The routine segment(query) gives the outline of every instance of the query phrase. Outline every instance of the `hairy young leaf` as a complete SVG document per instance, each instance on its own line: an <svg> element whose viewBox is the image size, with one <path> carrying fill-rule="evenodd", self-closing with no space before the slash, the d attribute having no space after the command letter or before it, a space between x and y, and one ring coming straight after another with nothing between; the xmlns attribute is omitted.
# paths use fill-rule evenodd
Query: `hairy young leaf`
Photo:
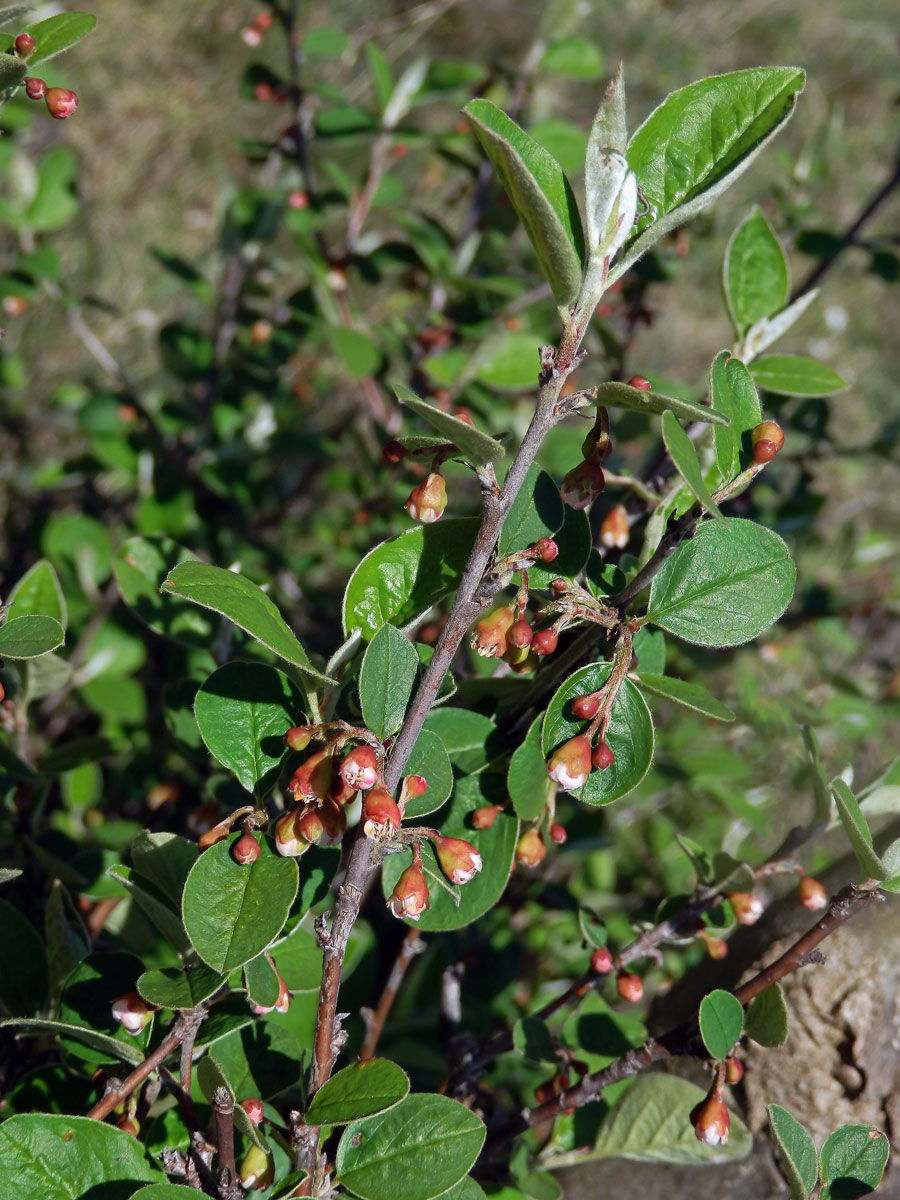
<svg viewBox="0 0 900 1200"><path fill-rule="evenodd" d="M128 539L120 548L113 562L113 567L120 593L124 601L146 625L162 636L189 646L208 649L214 644L218 622L210 616L208 611L163 590L162 585L171 564L194 560L189 551L163 536L153 538L135 537Z"/></svg>
<svg viewBox="0 0 900 1200"><path fill-rule="evenodd" d="M716 425L727 425L728 416L703 405L679 398L667 396L652 390L648 391L633 387L626 383L611 381L599 384L596 397L589 402L593 405L622 408L634 412L657 415L670 412L683 421L700 421Z"/></svg>
<svg viewBox="0 0 900 1200"><path fill-rule="evenodd" d="M519 491L510 508L503 525L498 543L498 552L503 555L523 550L543 537L553 535L562 527L565 517L565 507L560 498L559 489L550 476L536 465L532 464Z"/></svg>
<svg viewBox="0 0 900 1200"><path fill-rule="evenodd" d="M690 708L714 719L729 722L735 720L735 713L710 693L700 684L667 676L640 673L634 681L642 690Z"/></svg>
<svg viewBox="0 0 900 1200"><path fill-rule="evenodd" d="M6 621L0 629L0 658L21 659L31 659L49 653L63 644L65 637L62 625L54 617L42 615L23 615Z"/></svg>
<svg viewBox="0 0 900 1200"><path fill-rule="evenodd" d="M797 571L784 542L772 531L745 519L731 519L703 524L693 538L682 543L660 569L652 584L646 619L692 644L719 647L740 645L759 635L782 615L792 596Z"/></svg>
<svg viewBox="0 0 900 1200"><path fill-rule="evenodd" d="M791 1191L791 1200L806 1200L818 1182L818 1156L811 1134L786 1110L777 1104L768 1104L766 1108L771 1129L783 1170Z"/></svg>
<svg viewBox="0 0 900 1200"><path fill-rule="evenodd" d="M820 1156L821 1179L824 1185L821 1195L824 1200L847 1200L867 1194L875 1190L881 1181L889 1154L889 1141L885 1133L870 1125L846 1125L833 1132L823 1144Z"/></svg>
<svg viewBox="0 0 900 1200"><path fill-rule="evenodd" d="M259 838L260 856L254 863L247 865L236 863L230 851L239 834L235 833L204 852L191 870L185 885L182 907L185 928L196 952L215 971L227 973L253 958L273 942L284 924L298 888L298 868L294 859L281 857L271 846L267 837Z"/></svg>
<svg viewBox="0 0 900 1200"><path fill-rule="evenodd" d="M306 1114L306 1123L312 1125L341 1125L367 1117L391 1108L408 1094L410 1086L408 1075L396 1064L382 1057L355 1063L339 1071L321 1087L314 1097Z"/></svg>
<svg viewBox="0 0 900 1200"><path fill-rule="evenodd" d="M759 208L755 209L734 231L726 249L723 272L723 279L726 301L738 337L742 337L750 327L762 318L770 317L783 308L788 298L790 287L788 264L782 247Z"/></svg>
<svg viewBox="0 0 900 1200"><path fill-rule="evenodd" d="M27 31L35 39L35 49L28 61L29 71L39 62L47 61L69 48L94 29L96 22L96 16L83 12L69 12L53 16L28 27Z"/></svg>
<svg viewBox="0 0 900 1200"><path fill-rule="evenodd" d="M404 813L406 819L418 819L440 808L450 796L453 786L453 772L449 756L440 737L433 730L426 728L420 732L405 768L405 775L420 775L426 779L428 786L425 793L408 801Z"/></svg>
<svg viewBox="0 0 900 1200"><path fill-rule="evenodd" d="M866 876L878 880L886 878L888 873L880 858L875 852L872 845L872 836L858 803L850 789L844 781L838 778L833 781L831 787L841 821L861 869Z"/></svg>
<svg viewBox="0 0 900 1200"><path fill-rule="evenodd" d="M490 101L476 98L463 109L510 199L531 241L558 304L565 305L572 303L577 295L581 282L584 241L576 200L562 169L554 158Z"/></svg>
<svg viewBox="0 0 900 1200"><path fill-rule="evenodd" d="M373 637L364 655L359 678L359 692L363 718L367 727L380 738L384 739L397 733L402 726L405 714L418 675L419 657L409 639L391 624L385 624Z"/></svg>
<svg viewBox="0 0 900 1200"><path fill-rule="evenodd" d="M728 426L716 425L713 430L713 441L717 466L722 482L728 482L741 471L742 450L746 450L748 462L750 455L749 438L744 438L762 419L759 398L750 372L742 362L727 351L721 351L713 362L710 374L710 395L713 408L730 419Z"/></svg>
<svg viewBox="0 0 900 1200"><path fill-rule="evenodd" d="M472 1111L456 1101L438 1094L418 1094L407 1097L388 1111L350 1125L344 1132L337 1150L336 1173L342 1184L364 1200L393 1200L400 1195L406 1200L431 1200L455 1185L465 1176L477 1158L485 1138L485 1125Z"/></svg>
<svg viewBox="0 0 900 1200"><path fill-rule="evenodd" d="M420 398L412 390L400 383L393 383L393 388L400 402L416 413L444 435L444 440L455 444L463 455L476 465L480 465L493 462L504 456L505 450L500 442L476 429L465 421L444 412Z"/></svg>
<svg viewBox="0 0 900 1200"><path fill-rule="evenodd" d="M7 598L7 621L18 617L34 615L42 615L54 618L65 631L67 623L66 603L56 571L47 559L41 559L30 568L17 582Z"/></svg>
<svg viewBox="0 0 900 1200"><path fill-rule="evenodd" d="M766 1047L774 1048L784 1045L787 1040L789 1032L789 1015L783 991L779 983L774 983L761 992L748 1006L744 1023L744 1031L747 1037Z"/></svg>
<svg viewBox="0 0 900 1200"><path fill-rule="evenodd" d="M728 1057L741 1034L743 1025L743 1009L738 999L731 993L722 989L717 989L704 997L700 1004L699 1015L700 1032L706 1049L713 1058L723 1060Z"/></svg>
<svg viewBox="0 0 900 1200"><path fill-rule="evenodd" d="M348 635L358 628L367 641L387 622L403 627L427 610L455 587L462 573L480 523L477 519L444 519L434 524L411 529L376 546L359 564L347 584L343 607L344 633Z"/></svg>
<svg viewBox="0 0 900 1200"><path fill-rule="evenodd" d="M274 604L257 585L239 574L191 559L172 568L162 586L171 594L184 598L221 614L258 641L295 666L315 683L334 682L313 668L304 650Z"/></svg>
<svg viewBox="0 0 900 1200"><path fill-rule="evenodd" d="M232 771L246 790L261 799L274 785L287 750L282 737L286 731L301 722L304 708L304 696L288 677L274 668L258 663L232 662L220 668L207 678L196 694L194 710L199 730L209 751L223 766Z"/></svg>
<svg viewBox="0 0 900 1200"><path fill-rule="evenodd" d="M615 755L615 762L605 770L592 770L582 788L572 794L586 803L594 805L607 804L624 796L640 783L649 768L653 756L654 740L652 719L645 701L633 683L626 678L613 705L605 740ZM597 663L579 669L566 680L552 697L545 716L542 732L542 746L545 759L563 742L585 731L588 722L572 717L570 704L576 697L596 691L606 682L611 670L610 663Z"/></svg>
<svg viewBox="0 0 900 1200"><path fill-rule="evenodd" d="M112 1063L122 1061L133 1068L143 1061L144 1055L137 1045L130 1045L124 1041L84 1025L59 1020L41 1019L10 1018L0 1021L0 1028L9 1028L16 1033L27 1036L50 1034L62 1038L67 1051L74 1052L79 1046L87 1049L81 1056L92 1062ZM2 1182L0 1182L0 1195L2 1195Z"/></svg>
<svg viewBox="0 0 900 1200"><path fill-rule="evenodd" d="M215 993L225 982L225 976L212 970L203 963L187 963L184 968L172 967L147 971L137 979L137 990L148 1003L173 1010L184 1010L196 1007Z"/></svg>
<svg viewBox="0 0 900 1200"><path fill-rule="evenodd" d="M837 373L818 361L795 355L768 355L753 361L752 370L757 386L777 394L793 396L825 396L841 390L848 385Z"/></svg>
<svg viewBox="0 0 900 1200"><path fill-rule="evenodd" d="M706 486L696 449L674 415L670 411L662 414L662 431L663 439L672 462L693 494L704 508L716 519L724 521L724 517Z"/></svg>

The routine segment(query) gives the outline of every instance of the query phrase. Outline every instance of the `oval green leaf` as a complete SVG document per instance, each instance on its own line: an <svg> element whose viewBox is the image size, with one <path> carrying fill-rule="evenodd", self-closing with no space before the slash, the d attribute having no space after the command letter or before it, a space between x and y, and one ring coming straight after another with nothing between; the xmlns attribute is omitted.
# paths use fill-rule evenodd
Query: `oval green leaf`
<svg viewBox="0 0 900 1200"><path fill-rule="evenodd" d="M866 877L881 880L888 876L888 872L880 858L875 852L872 845L872 836L865 818L856 799L847 784L841 779L835 779L832 785L832 791L841 821L861 869Z"/></svg>
<svg viewBox="0 0 900 1200"><path fill-rule="evenodd" d="M483 714L465 709L445 706L432 711L426 719L425 728L437 734L451 759L456 774L472 774L481 770L505 750L505 740L492 720Z"/></svg>
<svg viewBox="0 0 900 1200"><path fill-rule="evenodd" d="M340 1182L363 1200L386 1200L390 1197L402 1196L404 1200L427 1200L440 1195L463 1179L477 1158L484 1141L486 1130L481 1119L459 1102L438 1094L419 1094L408 1097L386 1112L348 1126L341 1139L336 1156L336 1172Z"/></svg>
<svg viewBox="0 0 900 1200"><path fill-rule="evenodd" d="M396 1064L386 1059L377 1058L356 1063L344 1068L325 1083L314 1096L306 1115L308 1125L341 1125L382 1112L395 1105L408 1094L410 1085L406 1073Z"/></svg>
<svg viewBox="0 0 900 1200"><path fill-rule="evenodd" d="M284 732L303 721L304 696L287 676L272 667L256 663L233 662L225 665L209 676L197 692L194 707L198 728L209 751L222 765L233 772L245 789L261 799L274 785L287 750L283 740Z"/></svg>
<svg viewBox="0 0 900 1200"><path fill-rule="evenodd" d="M592 770L584 786L572 794L586 803L594 805L608 804L624 796L640 783L650 766L654 747L654 737L652 719L645 701L633 683L626 678L613 705L606 740L615 755L615 762L605 770ZM588 722L571 717L571 703L576 697L598 690L607 680L612 666L608 663L597 663L579 669L564 682L551 699L544 720L542 731L542 747L545 759L563 742L585 731Z"/></svg>
<svg viewBox="0 0 900 1200"><path fill-rule="evenodd" d="M226 981L225 976L211 969L203 963L188 964L183 968L173 967L147 971L137 979L137 990L146 1001L159 1007L175 1010L188 1010L196 1007L215 993Z"/></svg>
<svg viewBox="0 0 900 1200"><path fill-rule="evenodd" d="M253 1025L229 1033L215 1042L209 1052L226 1077L238 1101L251 1097L257 1097L266 1100L298 1082L300 1070L300 1050L297 1041L290 1032L271 1021L255 1021Z"/></svg>
<svg viewBox="0 0 900 1200"><path fill-rule="evenodd" d="M528 570L530 588L547 588L554 579L561 577L572 579L583 570L591 553L592 537L590 522L586 512L565 505L563 525L552 535L558 547L558 556L547 565L538 559Z"/></svg>
<svg viewBox="0 0 900 1200"><path fill-rule="evenodd" d="M711 515L720 520L724 520L723 515L715 503L706 485L695 447L671 411L662 414L662 436L672 462L692 493L700 503Z"/></svg>
<svg viewBox="0 0 900 1200"><path fill-rule="evenodd" d="M404 813L405 820L418 819L439 809L450 796L453 786L453 772L449 756L440 737L430 729L423 729L420 733L405 768L405 775L416 774L426 779L428 787L425 793L408 801Z"/></svg>
<svg viewBox="0 0 900 1200"><path fill-rule="evenodd" d="M167 1183L152 1184L142 1188L133 1194L131 1200L197 1200L197 1190L187 1186Z"/></svg>
<svg viewBox="0 0 900 1200"><path fill-rule="evenodd" d="M383 739L394 735L402 726L407 706L418 676L419 658L410 640L393 625L385 624L373 637L364 655L359 678L359 692L363 718L368 729Z"/></svg>
<svg viewBox="0 0 900 1200"><path fill-rule="evenodd" d="M562 526L565 518L565 508L560 497L559 488L549 475L532 463L504 521L498 544L498 552L502 555L524 550L542 537L554 535Z"/></svg>
<svg viewBox="0 0 900 1200"><path fill-rule="evenodd" d="M847 1125L833 1132L823 1144L820 1156L821 1181L826 1185L828 1200L848 1200L873 1192L881 1181L889 1154L889 1140L885 1133L869 1125Z"/></svg>
<svg viewBox="0 0 900 1200"><path fill-rule="evenodd" d="M44 62L69 48L94 29L96 22L96 16L83 12L70 12L51 17L28 27L27 31L35 39L35 48L28 62L29 71L37 62Z"/></svg>
<svg viewBox="0 0 900 1200"><path fill-rule="evenodd" d="M54 617L35 614L15 617L6 621L0 629L0 657L14 659L32 659L48 653L62 645L65 639L62 625Z"/></svg>
<svg viewBox="0 0 900 1200"><path fill-rule="evenodd" d="M630 411L652 415L671 412L682 421L700 421L716 425L727 424L727 416L701 404L679 398L667 396L652 390L643 390L621 382L611 381L599 385L596 397L590 404L622 408Z"/></svg>
<svg viewBox="0 0 900 1200"><path fill-rule="evenodd" d="M37 1018L33 1019L10 1018L0 1021L0 1027L9 1028L19 1035L32 1036L51 1034L64 1039L66 1050L74 1050L72 1043L85 1048L87 1052L79 1055L93 1062L111 1063L119 1060L134 1068L143 1061L144 1055L140 1049L116 1038L88 1027L68 1022Z"/></svg>
<svg viewBox="0 0 900 1200"><path fill-rule="evenodd" d="M189 551L164 536L150 538L136 537L128 539L119 550L112 564L120 593L124 601L146 625L162 636L189 646L208 649L213 645L219 622L210 617L209 612L186 600L161 590L170 564L193 560Z"/></svg>
<svg viewBox="0 0 900 1200"><path fill-rule="evenodd" d="M783 991L779 983L771 985L753 999L747 1009L744 1024L744 1031L747 1037L765 1047L776 1048L786 1044L789 1032L789 1015Z"/></svg>
<svg viewBox="0 0 900 1200"><path fill-rule="evenodd" d="M733 994L722 989L717 989L704 997L700 1004L699 1015L700 1032L706 1049L713 1058L720 1060L727 1058L741 1035L744 1015L741 1003Z"/></svg>
<svg viewBox="0 0 900 1200"><path fill-rule="evenodd" d="M738 336L742 337L752 325L763 318L772 316L783 308L787 301L790 288L788 264L782 247L760 209L756 208L734 231L726 249L723 272L723 279L726 301Z"/></svg>
<svg viewBox="0 0 900 1200"><path fill-rule="evenodd" d="M728 722L735 721L735 713L711 694L700 684L667 676L647 674L642 674L634 680L642 690L690 708L714 719Z"/></svg>
<svg viewBox="0 0 900 1200"><path fill-rule="evenodd" d="M781 1106L769 1103L766 1107L771 1129L783 1170L790 1187L792 1200L806 1200L818 1182L818 1155L812 1138L806 1129Z"/></svg>
<svg viewBox="0 0 900 1200"><path fill-rule="evenodd" d="M273 942L283 927L298 888L298 868L294 859L281 857L272 847L267 837L260 837L260 857L250 865L237 864L231 854L231 847L240 835L233 834L203 853L192 868L185 885L182 907L184 924L192 944L200 957L214 970L225 974L254 958Z"/></svg>
<svg viewBox="0 0 900 1200"><path fill-rule="evenodd" d="M244 965L244 980L248 996L251 1002L259 1007L268 1008L274 1007L280 994L280 981L277 973L264 954L260 954Z"/></svg>
<svg viewBox="0 0 900 1200"><path fill-rule="evenodd" d="M728 426L716 425L712 431L717 468L723 482L729 482L742 468L742 450L746 450L749 461L749 438L744 438L762 419L759 397L752 377L745 364L725 351L721 351L713 362L710 374L710 397L714 409L729 419Z"/></svg>
<svg viewBox="0 0 900 1200"><path fill-rule="evenodd" d="M66 604L60 583L55 570L49 560L41 559L32 566L17 582L7 598L8 607L7 620L28 615L44 615L54 618L65 629L67 622Z"/></svg>
<svg viewBox="0 0 900 1200"><path fill-rule="evenodd" d="M516 813L523 822L535 820L543 811L547 804L549 780L541 739L543 715L539 715L532 723L524 739L511 756L507 776L509 796Z"/></svg>
<svg viewBox="0 0 900 1200"><path fill-rule="evenodd" d="M758 387L779 394L793 396L825 396L841 390L848 385L838 374L820 362L796 355L771 355L755 359L751 368Z"/></svg>
<svg viewBox="0 0 900 1200"><path fill-rule="evenodd" d="M442 434L446 442L453 443L475 466L493 462L504 456L505 450L500 442L476 429L465 421L444 412L423 400L414 392L403 384L393 383L393 388L400 402L421 417Z"/></svg>
<svg viewBox="0 0 900 1200"><path fill-rule="evenodd" d="M692 644L717 647L736 646L755 638L779 618L791 600L797 571L783 540L774 532L748 520L728 519L703 524L692 539L683 542L663 565L652 583L647 619Z"/></svg>

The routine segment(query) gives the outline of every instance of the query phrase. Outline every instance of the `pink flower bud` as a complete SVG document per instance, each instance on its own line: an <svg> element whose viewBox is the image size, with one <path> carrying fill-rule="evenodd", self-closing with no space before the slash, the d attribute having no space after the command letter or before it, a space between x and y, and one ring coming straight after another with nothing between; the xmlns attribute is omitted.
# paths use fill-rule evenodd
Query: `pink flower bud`
<svg viewBox="0 0 900 1200"><path fill-rule="evenodd" d="M554 560L558 554L558 545L552 538L544 537L535 542L534 549L538 556L543 562L548 563Z"/></svg>
<svg viewBox="0 0 900 1200"><path fill-rule="evenodd" d="M346 812L342 806L328 798L317 811L324 829L324 835L321 840L321 845L326 846L340 843L346 831Z"/></svg>
<svg viewBox="0 0 900 1200"><path fill-rule="evenodd" d="M368 790L374 787L378 778L378 762L375 750L370 746L365 744L356 747L344 758L340 768L340 773L349 786L355 790Z"/></svg>
<svg viewBox="0 0 900 1200"><path fill-rule="evenodd" d="M261 45L263 38L263 32L255 25L251 25L241 29L240 36L244 44L250 48L256 48Z"/></svg>
<svg viewBox="0 0 900 1200"><path fill-rule="evenodd" d="M283 978L279 975L279 980L280 986L278 999L274 1007L275 1011L281 1014L285 1014L289 1011L291 1000L291 994Z"/></svg>
<svg viewBox="0 0 900 1200"><path fill-rule="evenodd" d="M591 746L589 738L585 735L578 735L565 742L553 752L548 762L548 772L551 778L565 790L574 791L583 786L591 770Z"/></svg>
<svg viewBox="0 0 900 1200"><path fill-rule="evenodd" d="M298 726L288 730L284 737L285 744L289 749L297 751L302 751L307 748L314 735L315 729L310 726Z"/></svg>
<svg viewBox="0 0 900 1200"><path fill-rule="evenodd" d="M652 390L652 386L649 380L644 377L639 375L636 375L627 380L628 386L642 390Z"/></svg>
<svg viewBox="0 0 900 1200"><path fill-rule="evenodd" d="M309 800L323 800L330 795L333 767L332 751L329 746L310 755L296 770L288 787L297 797Z"/></svg>
<svg viewBox="0 0 900 1200"><path fill-rule="evenodd" d="M538 832L532 829L525 832L520 838L517 845L515 855L516 861L522 866L530 868L537 867L546 855L546 847Z"/></svg>
<svg viewBox="0 0 900 1200"><path fill-rule="evenodd" d="M382 455L385 460L390 463L397 463L407 456L408 452L398 440L390 440L382 449Z"/></svg>
<svg viewBox="0 0 900 1200"><path fill-rule="evenodd" d="M288 857L297 857L307 850L310 843L299 837L296 825L300 810L292 809L277 819L274 831L276 849L280 855Z"/></svg>
<svg viewBox="0 0 900 1200"><path fill-rule="evenodd" d="M260 845L258 841L249 831L245 831L232 848L232 855L236 862L242 865L250 865L258 859L260 854Z"/></svg>
<svg viewBox="0 0 900 1200"><path fill-rule="evenodd" d="M712 1093L691 1111L691 1120L697 1139L708 1145L723 1145L728 1142L730 1123L729 1113L721 1097Z"/></svg>
<svg viewBox="0 0 900 1200"><path fill-rule="evenodd" d="M552 629L544 629L536 632L533 637L531 645L531 649L533 653L539 656L545 656L551 654L556 650L558 643L558 634Z"/></svg>
<svg viewBox="0 0 900 1200"><path fill-rule="evenodd" d="M601 544L608 548L624 549L627 545L630 537L630 530L626 510L622 505L616 504L606 515L601 523L599 536Z"/></svg>
<svg viewBox="0 0 900 1200"><path fill-rule="evenodd" d="M552 841L557 844L564 844L567 840L567 833L564 827L558 822L554 822L550 825L549 834Z"/></svg>
<svg viewBox="0 0 900 1200"><path fill-rule="evenodd" d="M452 883L462 885L470 881L482 868L482 858L475 848L466 840L446 837L433 838L435 852L443 872Z"/></svg>
<svg viewBox="0 0 900 1200"><path fill-rule="evenodd" d="M490 658L499 657L507 651L508 645L507 635L516 618L511 607L504 606L494 610L476 623L471 639L471 646L480 656Z"/></svg>
<svg viewBox="0 0 900 1200"><path fill-rule="evenodd" d="M406 503L405 508L410 517L427 524L437 521L443 513L447 504L447 495L444 477L438 473L430 473L422 483L412 490Z"/></svg>
<svg viewBox="0 0 900 1200"><path fill-rule="evenodd" d="M574 716L579 719L590 720L597 714L600 706L600 696L596 693L589 694L576 697L572 704L572 711Z"/></svg>
<svg viewBox="0 0 900 1200"><path fill-rule="evenodd" d="M302 210L307 208L309 204L309 199L307 193L301 190L293 190L288 197L288 206L294 210Z"/></svg>
<svg viewBox="0 0 900 1200"><path fill-rule="evenodd" d="M494 805L481 807L473 811L471 815L471 823L473 828L483 830L491 828L502 809L502 805Z"/></svg>
<svg viewBox="0 0 900 1200"><path fill-rule="evenodd" d="M726 1064L725 1079L727 1084L733 1086L740 1082L744 1073L744 1067L742 1063L736 1056L732 1055L726 1059Z"/></svg>
<svg viewBox="0 0 900 1200"><path fill-rule="evenodd" d="M594 750L591 757L591 761L592 765L600 770L605 770L615 762L615 754L605 742L601 741Z"/></svg>
<svg viewBox="0 0 900 1200"><path fill-rule="evenodd" d="M406 777L404 784L405 798L408 799L416 798L422 795L427 791L428 785L427 780L423 777L419 775L411 775Z"/></svg>
<svg viewBox="0 0 900 1200"><path fill-rule="evenodd" d="M112 1005L112 1016L133 1036L139 1034L150 1021L155 1008L147 1004L137 991L132 991L115 999Z"/></svg>
<svg viewBox="0 0 900 1200"><path fill-rule="evenodd" d="M34 52L35 46L35 40L29 33L23 32L16 37L14 44L16 52L20 58L27 59Z"/></svg>
<svg viewBox="0 0 900 1200"><path fill-rule="evenodd" d="M728 895L736 920L743 925L753 925L758 921L764 910L763 898L751 893L733 893Z"/></svg>
<svg viewBox="0 0 900 1200"><path fill-rule="evenodd" d="M605 975L611 973L614 965L611 953L607 947L598 947L593 951L590 962L591 970L598 975Z"/></svg>
<svg viewBox="0 0 900 1200"><path fill-rule="evenodd" d="M254 1127L258 1126L264 1118L264 1112L262 1100L258 1098L247 1098L240 1102L241 1107Z"/></svg>
<svg viewBox="0 0 900 1200"><path fill-rule="evenodd" d="M44 98L47 108L51 116L56 119L66 119L74 113L78 106L78 99L75 92L66 88L55 87L48 89Z"/></svg>
<svg viewBox="0 0 900 1200"><path fill-rule="evenodd" d="M36 77L28 77L24 80L25 92L29 99L37 100L45 98L47 91L47 86L44 80Z"/></svg>
<svg viewBox="0 0 900 1200"><path fill-rule="evenodd" d="M507 637L508 643L518 649L527 648L531 643L533 636L533 629L527 620L521 618L513 623L508 632Z"/></svg>
<svg viewBox="0 0 900 1200"><path fill-rule="evenodd" d="M709 957L715 960L720 960L727 956L728 948L727 942L710 934L705 930L700 930L698 935L705 944Z"/></svg>
<svg viewBox="0 0 900 1200"><path fill-rule="evenodd" d="M643 982L639 976L621 971L617 977L616 984L618 992L621 998L629 1002L636 1003L640 1001L643 995Z"/></svg>
<svg viewBox="0 0 900 1200"><path fill-rule="evenodd" d="M296 837L303 843L310 844L318 844L325 835L325 827L318 807L309 804L297 812L295 822Z"/></svg>
<svg viewBox="0 0 900 1200"><path fill-rule="evenodd" d="M372 789L366 796L363 803L364 834L369 837L374 837L383 832L400 829L402 817L399 807L385 787L380 786Z"/></svg>
<svg viewBox="0 0 900 1200"><path fill-rule="evenodd" d="M827 904L827 897L823 885L817 880L805 875L801 878L798 888L798 898L805 908L811 911L815 911L825 908Z"/></svg>
<svg viewBox="0 0 900 1200"><path fill-rule="evenodd" d="M395 917L418 921L423 911L430 907L427 883L422 868L412 864L401 874L388 902L388 906Z"/></svg>
<svg viewBox="0 0 900 1200"><path fill-rule="evenodd" d="M330 798L335 804L342 805L348 804L357 796L357 789L351 786L339 772L333 779L330 791Z"/></svg>
<svg viewBox="0 0 900 1200"><path fill-rule="evenodd" d="M584 460L567 473L560 489L560 496L564 503L577 510L583 510L593 503L602 492L605 486L605 476L601 465L595 461Z"/></svg>

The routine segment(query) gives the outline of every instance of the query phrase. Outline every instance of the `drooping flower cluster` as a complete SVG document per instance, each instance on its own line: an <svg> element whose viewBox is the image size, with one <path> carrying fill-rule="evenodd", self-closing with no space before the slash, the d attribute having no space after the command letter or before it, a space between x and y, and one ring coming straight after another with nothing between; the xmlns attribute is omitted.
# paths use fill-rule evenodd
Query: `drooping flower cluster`
<svg viewBox="0 0 900 1200"><path fill-rule="evenodd" d="M435 830L423 830L423 835L431 841L439 864L444 874L451 883L461 886L471 881L482 869L483 863L481 855L473 845L463 839L442 836ZM420 843L416 841L413 851L413 862L400 876L388 901L388 906L395 917L418 921L423 911L429 908L429 890L422 860Z"/></svg>

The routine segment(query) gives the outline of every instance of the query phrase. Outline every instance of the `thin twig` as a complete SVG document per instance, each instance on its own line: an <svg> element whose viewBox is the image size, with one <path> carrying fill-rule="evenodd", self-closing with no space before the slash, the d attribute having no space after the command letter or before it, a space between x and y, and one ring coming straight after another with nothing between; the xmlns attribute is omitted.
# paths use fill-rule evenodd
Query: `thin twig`
<svg viewBox="0 0 900 1200"><path fill-rule="evenodd" d="M419 935L418 930L411 927L406 932L375 1011L364 1008L363 1015L367 1028L365 1040L358 1055L361 1060L369 1059L374 1057L382 1030L413 958L424 951L425 944Z"/></svg>
<svg viewBox="0 0 900 1200"><path fill-rule="evenodd" d="M156 1070L179 1045L185 1032L185 1024L180 1014L172 1028L154 1052L123 1081L113 1088L87 1113L89 1119L102 1120L142 1083L152 1072Z"/></svg>

